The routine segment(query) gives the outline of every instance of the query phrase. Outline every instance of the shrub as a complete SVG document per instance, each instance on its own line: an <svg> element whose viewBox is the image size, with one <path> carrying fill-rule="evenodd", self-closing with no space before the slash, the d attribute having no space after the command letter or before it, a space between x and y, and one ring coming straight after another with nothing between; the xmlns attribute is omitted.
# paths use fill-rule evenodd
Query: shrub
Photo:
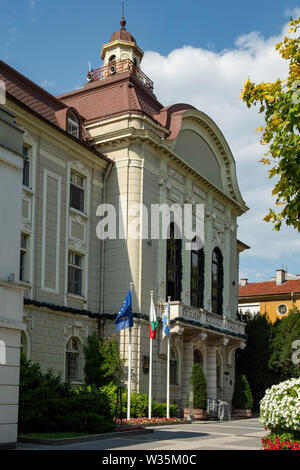
<svg viewBox="0 0 300 470"><path fill-rule="evenodd" d="M236 378L233 397L232 402L232 406L237 409L248 409L252 410L253 406L253 398L250 386L245 375L240 375Z"/></svg>
<svg viewBox="0 0 300 470"><path fill-rule="evenodd" d="M279 434L285 432L300 433L300 378L296 379L290 379L277 385L273 385L270 389L267 389L266 393L260 404L260 416L259 421L273 432Z"/></svg>
<svg viewBox="0 0 300 470"><path fill-rule="evenodd" d="M205 376L202 368L200 364L197 363L193 365L191 377L190 381L193 387L193 407L196 409L200 409L207 410L207 385Z"/></svg>
<svg viewBox="0 0 300 470"><path fill-rule="evenodd" d="M99 433L105 432L113 430L113 419L111 411L109 398L95 387L84 387L79 390L74 390L69 383L63 382L59 376L55 376L52 370L43 375L38 364L34 364L28 361L21 355L20 378L19 419L19 432L70 432Z"/></svg>

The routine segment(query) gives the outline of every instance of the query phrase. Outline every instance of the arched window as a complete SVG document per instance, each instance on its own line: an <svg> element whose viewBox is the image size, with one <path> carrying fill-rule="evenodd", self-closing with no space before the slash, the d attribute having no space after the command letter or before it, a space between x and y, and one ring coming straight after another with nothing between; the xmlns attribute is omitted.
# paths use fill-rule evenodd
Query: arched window
<svg viewBox="0 0 300 470"><path fill-rule="evenodd" d="M71 381L80 380L80 343L78 339L72 336L68 341L66 349L66 379Z"/></svg>
<svg viewBox="0 0 300 470"><path fill-rule="evenodd" d="M171 222L170 227L170 235L167 241L167 285L166 294L167 300L170 295L172 301L177 300L181 300L181 291L182 269L182 262L181 258L182 246L182 239L175 239L175 227L174 222Z"/></svg>
<svg viewBox="0 0 300 470"><path fill-rule="evenodd" d="M172 385L176 385L178 384L177 377L177 362L175 353L173 349L171 349L170 352L170 384Z"/></svg>
<svg viewBox="0 0 300 470"><path fill-rule="evenodd" d="M67 132L75 137L79 139L80 135L80 129L79 120L77 116L74 112L70 112L68 113L67 124Z"/></svg>
<svg viewBox="0 0 300 470"><path fill-rule="evenodd" d="M215 248L212 255L212 275L211 298L211 308L212 312L221 315L223 314L223 257L221 252L219 248Z"/></svg>
<svg viewBox="0 0 300 470"><path fill-rule="evenodd" d="M195 349L194 352L194 364L198 363L199 364L203 367L203 360L201 352L197 349Z"/></svg>
<svg viewBox="0 0 300 470"><path fill-rule="evenodd" d="M190 286L191 297L190 301L192 306L200 308L203 308L204 290L204 252L203 248L199 250L195 245L193 240L191 255L191 288Z"/></svg>

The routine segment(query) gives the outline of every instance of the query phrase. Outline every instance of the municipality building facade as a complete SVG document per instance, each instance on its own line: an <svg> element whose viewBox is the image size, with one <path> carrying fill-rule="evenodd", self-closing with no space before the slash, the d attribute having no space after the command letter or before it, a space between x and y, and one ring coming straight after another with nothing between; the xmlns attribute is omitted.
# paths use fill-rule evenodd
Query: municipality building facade
<svg viewBox="0 0 300 470"><path fill-rule="evenodd" d="M0 61L0 78L6 85L5 109L14 116L15 124L23 130L22 210L19 254L20 264L17 281L24 291L23 324L20 347L33 362L38 362L44 372L50 368L75 384L84 383L84 360L83 347L89 335L99 330L104 338L116 333L122 357L127 358L128 330L116 332L115 318L132 281L134 322L132 334L132 391L148 392L149 321L150 291L154 291L157 317L161 318L167 299L171 296L170 323L170 401L184 407L194 361L202 364L207 380L209 397L231 401L234 386L235 350L245 347L244 324L237 321L239 254L247 246L237 240L237 218L247 210L237 184L234 157L221 131L209 116L188 104L176 104L166 107L156 99L152 80L144 74L141 67L143 52L121 18L121 27L101 49L104 66L88 73L86 86L58 97L53 96L4 63ZM204 205L204 248L186 249L186 240L174 237L175 222L171 222L169 239L145 237L100 239L96 233L99 222L98 208L103 204L111 204L126 230L135 216L120 204L120 199L129 204L143 205L150 212L153 204ZM166 402L166 344L160 323L153 349L153 399Z"/></svg>

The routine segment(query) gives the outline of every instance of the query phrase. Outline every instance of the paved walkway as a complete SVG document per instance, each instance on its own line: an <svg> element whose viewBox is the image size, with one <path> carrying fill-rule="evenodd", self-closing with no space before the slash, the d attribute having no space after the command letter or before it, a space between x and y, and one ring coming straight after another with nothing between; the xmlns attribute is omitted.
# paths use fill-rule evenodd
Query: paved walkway
<svg viewBox="0 0 300 470"><path fill-rule="evenodd" d="M266 431L258 422L257 417L252 419L238 420L227 422L199 422L191 424L163 426L159 427L154 427L154 432L149 434L143 434L132 436L127 436L96 441L77 443L59 446L50 446L20 443L17 444L17 450L124 450L128 451L133 450L200 450L257 450L261 449L261 437L265 435Z"/></svg>

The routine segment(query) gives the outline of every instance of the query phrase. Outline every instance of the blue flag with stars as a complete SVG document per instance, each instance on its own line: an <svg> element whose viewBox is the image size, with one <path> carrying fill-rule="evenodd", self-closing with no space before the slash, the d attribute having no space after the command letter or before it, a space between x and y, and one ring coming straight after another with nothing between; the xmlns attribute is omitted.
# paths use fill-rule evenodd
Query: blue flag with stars
<svg viewBox="0 0 300 470"><path fill-rule="evenodd" d="M122 330L133 326L132 300L131 291L130 289L127 295L124 300L119 313L117 317L115 322L117 331L118 330Z"/></svg>

